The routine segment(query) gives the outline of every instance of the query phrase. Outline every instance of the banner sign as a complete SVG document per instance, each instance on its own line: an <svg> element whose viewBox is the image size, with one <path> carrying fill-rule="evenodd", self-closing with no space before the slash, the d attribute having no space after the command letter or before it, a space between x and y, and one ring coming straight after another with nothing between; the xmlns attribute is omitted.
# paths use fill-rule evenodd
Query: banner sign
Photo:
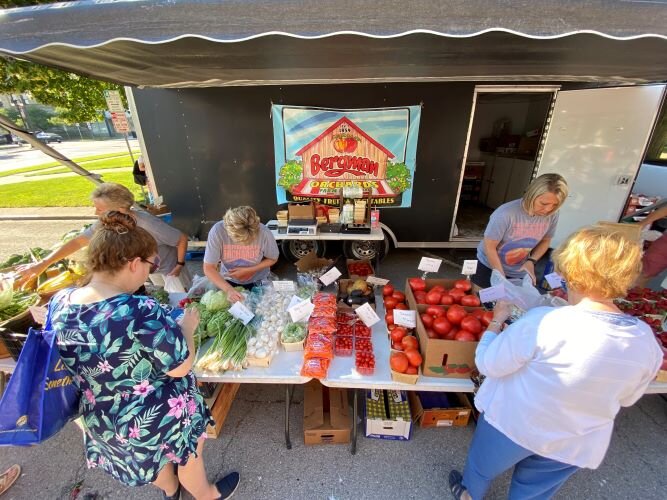
<svg viewBox="0 0 667 500"><path fill-rule="evenodd" d="M375 206L382 207L410 207L416 162L416 151L421 110L420 106L355 110L347 110L277 105L272 105L274 139L277 203L311 200L326 205L338 205L341 188L354 187L370 191Z"/></svg>

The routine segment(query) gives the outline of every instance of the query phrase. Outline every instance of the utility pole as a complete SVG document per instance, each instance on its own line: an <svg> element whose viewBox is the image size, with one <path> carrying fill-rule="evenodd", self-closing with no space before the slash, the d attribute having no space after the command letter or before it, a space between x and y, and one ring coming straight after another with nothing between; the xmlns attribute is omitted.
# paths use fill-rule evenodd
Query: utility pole
<svg viewBox="0 0 667 500"><path fill-rule="evenodd" d="M27 130L34 131L29 120L27 112L25 108L25 102L21 93L16 97L12 94L10 94L10 98L12 103L17 109L20 115Z"/></svg>

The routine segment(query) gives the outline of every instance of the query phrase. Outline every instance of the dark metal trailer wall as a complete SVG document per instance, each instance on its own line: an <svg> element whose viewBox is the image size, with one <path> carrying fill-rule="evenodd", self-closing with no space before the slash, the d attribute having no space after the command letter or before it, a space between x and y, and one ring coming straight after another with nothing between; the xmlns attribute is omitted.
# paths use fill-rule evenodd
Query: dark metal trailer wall
<svg viewBox="0 0 667 500"><path fill-rule="evenodd" d="M274 217L276 209L273 133L270 111L271 103L339 108L367 108L423 104L418 144L417 167L411 208L389 208L381 211L381 221L390 227L401 241L445 241L449 238L474 90L474 83L374 84L238 87L194 89L145 89L133 91L143 134L158 190L172 211L174 224L188 233L205 237L210 225L199 221L218 221L228 207L243 204L254 205L263 221Z"/></svg>

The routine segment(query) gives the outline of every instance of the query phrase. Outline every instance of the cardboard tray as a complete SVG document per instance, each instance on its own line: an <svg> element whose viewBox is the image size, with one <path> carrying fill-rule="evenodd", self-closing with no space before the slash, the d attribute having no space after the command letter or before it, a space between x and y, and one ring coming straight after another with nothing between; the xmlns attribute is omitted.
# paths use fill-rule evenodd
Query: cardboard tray
<svg viewBox="0 0 667 500"><path fill-rule="evenodd" d="M410 391L409 397L412 415L415 422L419 423L421 428L460 426L458 427L467 426L472 412L472 405L465 394L453 393L446 393L447 399L454 400L457 406L438 407L423 403L419 392ZM431 395L437 398L438 393Z"/></svg>

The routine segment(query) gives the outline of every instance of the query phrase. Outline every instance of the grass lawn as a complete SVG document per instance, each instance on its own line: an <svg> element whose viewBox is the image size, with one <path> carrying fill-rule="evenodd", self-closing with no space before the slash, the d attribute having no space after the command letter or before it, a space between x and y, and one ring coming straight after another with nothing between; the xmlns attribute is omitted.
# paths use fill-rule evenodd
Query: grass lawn
<svg viewBox="0 0 667 500"><path fill-rule="evenodd" d="M4 177L29 172L34 172L61 166L63 165L58 162L54 161L52 162L14 169L0 172L0 177ZM127 153L106 153L108 154L103 154L77 158L71 160L77 163L82 163L91 162L97 160L114 158L118 160L122 158L127 158L128 165L132 167L131 156ZM137 150L132 152L138 156L141 152ZM81 165L86 169L86 165ZM50 171L49 173L55 173Z"/></svg>
<svg viewBox="0 0 667 500"><path fill-rule="evenodd" d="M125 155L112 158L85 162L81 162L80 165L87 170L91 171L126 167L131 169L133 165L130 155ZM67 173L71 173L72 170L64 166L62 167L50 168L26 174L25 177L45 176L54 174Z"/></svg>
<svg viewBox="0 0 667 500"><path fill-rule="evenodd" d="M47 180L33 181L4 185L0 185L0 208L37 207L74 207L91 206L90 195L96 186L87 179L77 176L75 177L63 177ZM142 199L140 187L134 183L132 173L128 172L114 172L103 176L104 182L115 182L126 186L133 192L137 201Z"/></svg>

